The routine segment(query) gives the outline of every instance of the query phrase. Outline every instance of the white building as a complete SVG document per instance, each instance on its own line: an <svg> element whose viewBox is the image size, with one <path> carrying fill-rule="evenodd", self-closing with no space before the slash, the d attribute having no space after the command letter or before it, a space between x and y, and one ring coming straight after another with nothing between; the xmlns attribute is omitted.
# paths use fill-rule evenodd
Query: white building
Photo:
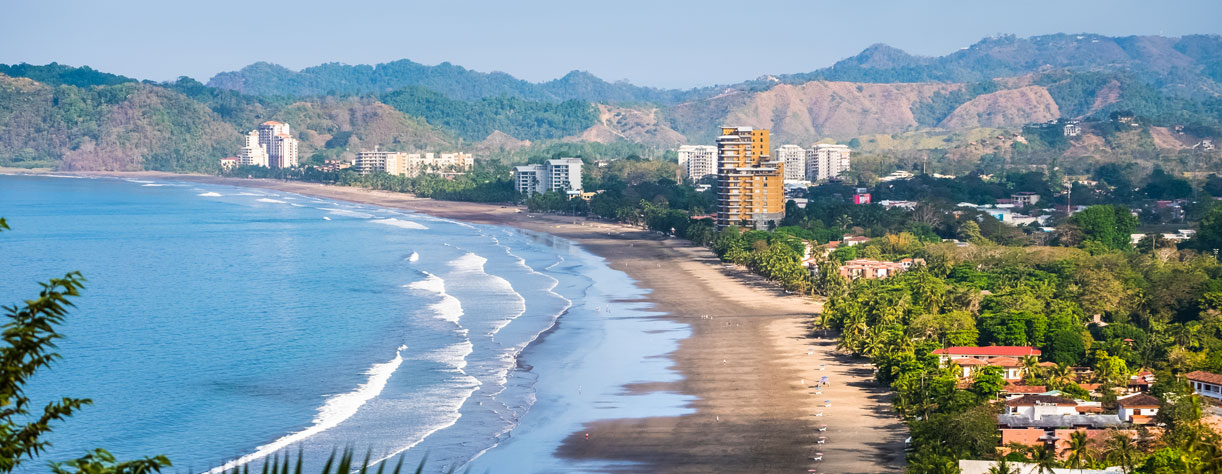
<svg viewBox="0 0 1222 474"><path fill-rule="evenodd" d="M1073 121L1064 125L1063 130L1063 135L1066 137L1076 137L1080 135L1081 129L1077 121Z"/></svg>
<svg viewBox="0 0 1222 474"><path fill-rule="evenodd" d="M807 178L807 151L798 145L787 144L776 149L773 158L784 163L784 181L805 181Z"/></svg>
<svg viewBox="0 0 1222 474"><path fill-rule="evenodd" d="M516 166L514 170L514 180L516 189L520 192L526 194L540 193L550 191L558 191L573 195L580 195L582 188L581 173L582 161L577 157L548 160L542 164Z"/></svg>
<svg viewBox="0 0 1222 474"><path fill-rule="evenodd" d="M363 151L358 153L355 166L360 173L367 174L374 172L383 172L392 175L414 177L422 174L465 171L473 167L474 160L472 155L460 152L450 153L415 153L376 151Z"/></svg>
<svg viewBox="0 0 1222 474"><path fill-rule="evenodd" d="M678 161L680 168L685 170L689 178L694 182L698 181L707 176L716 175L717 171L717 146L686 145L681 145L678 150Z"/></svg>
<svg viewBox="0 0 1222 474"><path fill-rule="evenodd" d="M267 166L281 168L292 167L298 165L298 141L291 137L289 124L272 121L267 121L259 125L257 131L259 145L263 147L268 158Z"/></svg>
<svg viewBox="0 0 1222 474"><path fill-rule="evenodd" d="M265 167L269 166L269 158L266 150L259 142L259 131L255 130L250 132L245 139L245 144L239 151L237 164L240 166L261 166Z"/></svg>
<svg viewBox="0 0 1222 474"><path fill-rule="evenodd" d="M1222 400L1222 374L1200 371L1194 371L1185 375L1190 385L1197 394L1205 397L1209 397L1218 400Z"/></svg>
<svg viewBox="0 0 1222 474"><path fill-rule="evenodd" d="M850 157L851 151L849 147L844 145L817 144L812 148L806 150L806 179L815 182L823 181L837 177L844 172L850 170Z"/></svg>

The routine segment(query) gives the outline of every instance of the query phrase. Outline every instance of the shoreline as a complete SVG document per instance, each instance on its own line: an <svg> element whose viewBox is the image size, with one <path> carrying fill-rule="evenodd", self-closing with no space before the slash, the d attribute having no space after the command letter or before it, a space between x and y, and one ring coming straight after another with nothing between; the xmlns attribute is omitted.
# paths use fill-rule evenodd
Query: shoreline
<svg viewBox="0 0 1222 474"><path fill-rule="evenodd" d="M809 315L821 310L820 303L790 294L743 270L722 265L708 249L622 224L526 212L515 206L431 200L398 193L310 183L153 172L57 172L61 175L151 178L281 191L410 211L460 221L519 228L565 238L607 261L608 266L629 276L648 292L647 303L664 318L691 326L691 333L669 357L680 381L624 386L625 393L667 392L691 396L693 414L671 417L608 419L586 424L581 432L569 433L555 455L576 461L626 462L624 471L679 472L773 472L816 469L820 472L896 472L904 466L903 440L907 431L891 411L887 388L874 383L867 363L835 354L833 341L809 337ZM832 385L818 390L813 384L826 374ZM49 174L24 170L0 169L9 173ZM824 462L810 459L824 452Z"/></svg>

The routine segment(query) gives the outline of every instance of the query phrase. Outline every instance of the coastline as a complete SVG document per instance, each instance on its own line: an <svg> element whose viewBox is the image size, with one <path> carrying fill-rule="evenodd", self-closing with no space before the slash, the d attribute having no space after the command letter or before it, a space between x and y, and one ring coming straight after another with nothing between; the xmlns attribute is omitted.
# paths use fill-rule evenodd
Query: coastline
<svg viewBox="0 0 1222 474"><path fill-rule="evenodd" d="M675 472L765 472L816 469L820 472L893 472L902 469L904 429L891 411L886 389L873 383L868 364L834 355L834 342L808 337L808 316L820 310L818 302L786 294L778 288L742 270L726 267L707 249L636 228L581 218L530 214L512 206L430 200L397 193L318 184L151 172L123 173L58 173L92 176L139 177L267 189L392 208L463 221L520 228L565 238L607 261L610 267L627 274L649 293L645 300L664 317L691 326L691 333L669 356L681 380L623 387L630 394L664 392L693 396L692 414L673 417L607 419L591 423L566 437L556 454L577 461L624 462L626 471ZM817 392L812 386L822 375L829 375L832 385ZM822 463L810 460L819 451L826 455ZM818 442L819 436L827 436L826 445ZM826 423L825 433L816 429Z"/></svg>

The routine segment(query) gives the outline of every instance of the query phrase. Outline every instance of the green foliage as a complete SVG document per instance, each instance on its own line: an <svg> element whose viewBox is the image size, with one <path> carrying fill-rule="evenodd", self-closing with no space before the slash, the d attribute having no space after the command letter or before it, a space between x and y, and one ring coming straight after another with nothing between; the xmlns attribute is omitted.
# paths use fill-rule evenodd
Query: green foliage
<svg viewBox="0 0 1222 474"><path fill-rule="evenodd" d="M558 138L577 134L593 125L598 117L597 109L588 102L571 100L559 103L533 102L510 96L487 97L471 102L449 98L439 93L419 87L410 87L386 94L380 97L385 103L406 114L420 117L431 124L451 129L467 140L478 141L498 130L519 139L537 140Z"/></svg>
<svg viewBox="0 0 1222 474"><path fill-rule="evenodd" d="M25 63L12 65L0 64L0 74L12 77L25 77L49 85L67 85L85 88L96 86L108 86L137 81L131 78L97 71L87 66L72 67L53 62L43 66L33 65Z"/></svg>
<svg viewBox="0 0 1222 474"><path fill-rule="evenodd" d="M97 449L82 457L71 461L50 463L50 467L52 474L147 474L160 472L162 468L171 466L171 462L166 456L162 455L130 461L118 462L114 456L105 450Z"/></svg>
<svg viewBox="0 0 1222 474"><path fill-rule="evenodd" d="M1136 230L1137 220L1126 207L1115 205L1102 205L1089 207L1084 210L1073 215L1069 222L1080 228L1085 236L1085 242L1094 242L1110 249L1122 250L1131 248L1130 235Z"/></svg>

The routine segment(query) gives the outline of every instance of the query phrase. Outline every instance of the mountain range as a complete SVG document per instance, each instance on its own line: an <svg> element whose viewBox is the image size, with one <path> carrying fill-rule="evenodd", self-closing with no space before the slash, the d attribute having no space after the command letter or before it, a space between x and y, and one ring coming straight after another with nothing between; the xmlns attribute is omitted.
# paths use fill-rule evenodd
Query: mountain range
<svg viewBox="0 0 1222 474"><path fill-rule="evenodd" d="M980 135L973 130L1018 130L1028 124L1063 119L1104 119L1115 113L1136 115L1154 126L1187 125L1200 136L1212 135L1222 118L1222 38L1216 35L1111 37L1088 34L1057 34L1024 38L998 35L941 57L916 56L886 45L876 45L823 69L802 73L770 75L734 84L679 90L643 87L624 82L609 82L579 70L552 81L533 83L499 72L483 73L447 63L431 66L403 60L370 66L330 63L295 71L269 63L256 63L237 71L219 73L205 84L186 78L164 84L138 80L83 67L0 64L0 165L43 166L74 168L207 170L215 166L215 159L237 147L240 133L269 118L289 122L303 143L303 155L324 159L374 145L389 149L432 149L461 146L492 154L534 143L559 141L628 142L661 147L710 142L722 123L773 129L774 141L808 144L817 140L868 141L887 134L895 144L906 134L943 136L946 149L966 145L959 137Z"/></svg>

